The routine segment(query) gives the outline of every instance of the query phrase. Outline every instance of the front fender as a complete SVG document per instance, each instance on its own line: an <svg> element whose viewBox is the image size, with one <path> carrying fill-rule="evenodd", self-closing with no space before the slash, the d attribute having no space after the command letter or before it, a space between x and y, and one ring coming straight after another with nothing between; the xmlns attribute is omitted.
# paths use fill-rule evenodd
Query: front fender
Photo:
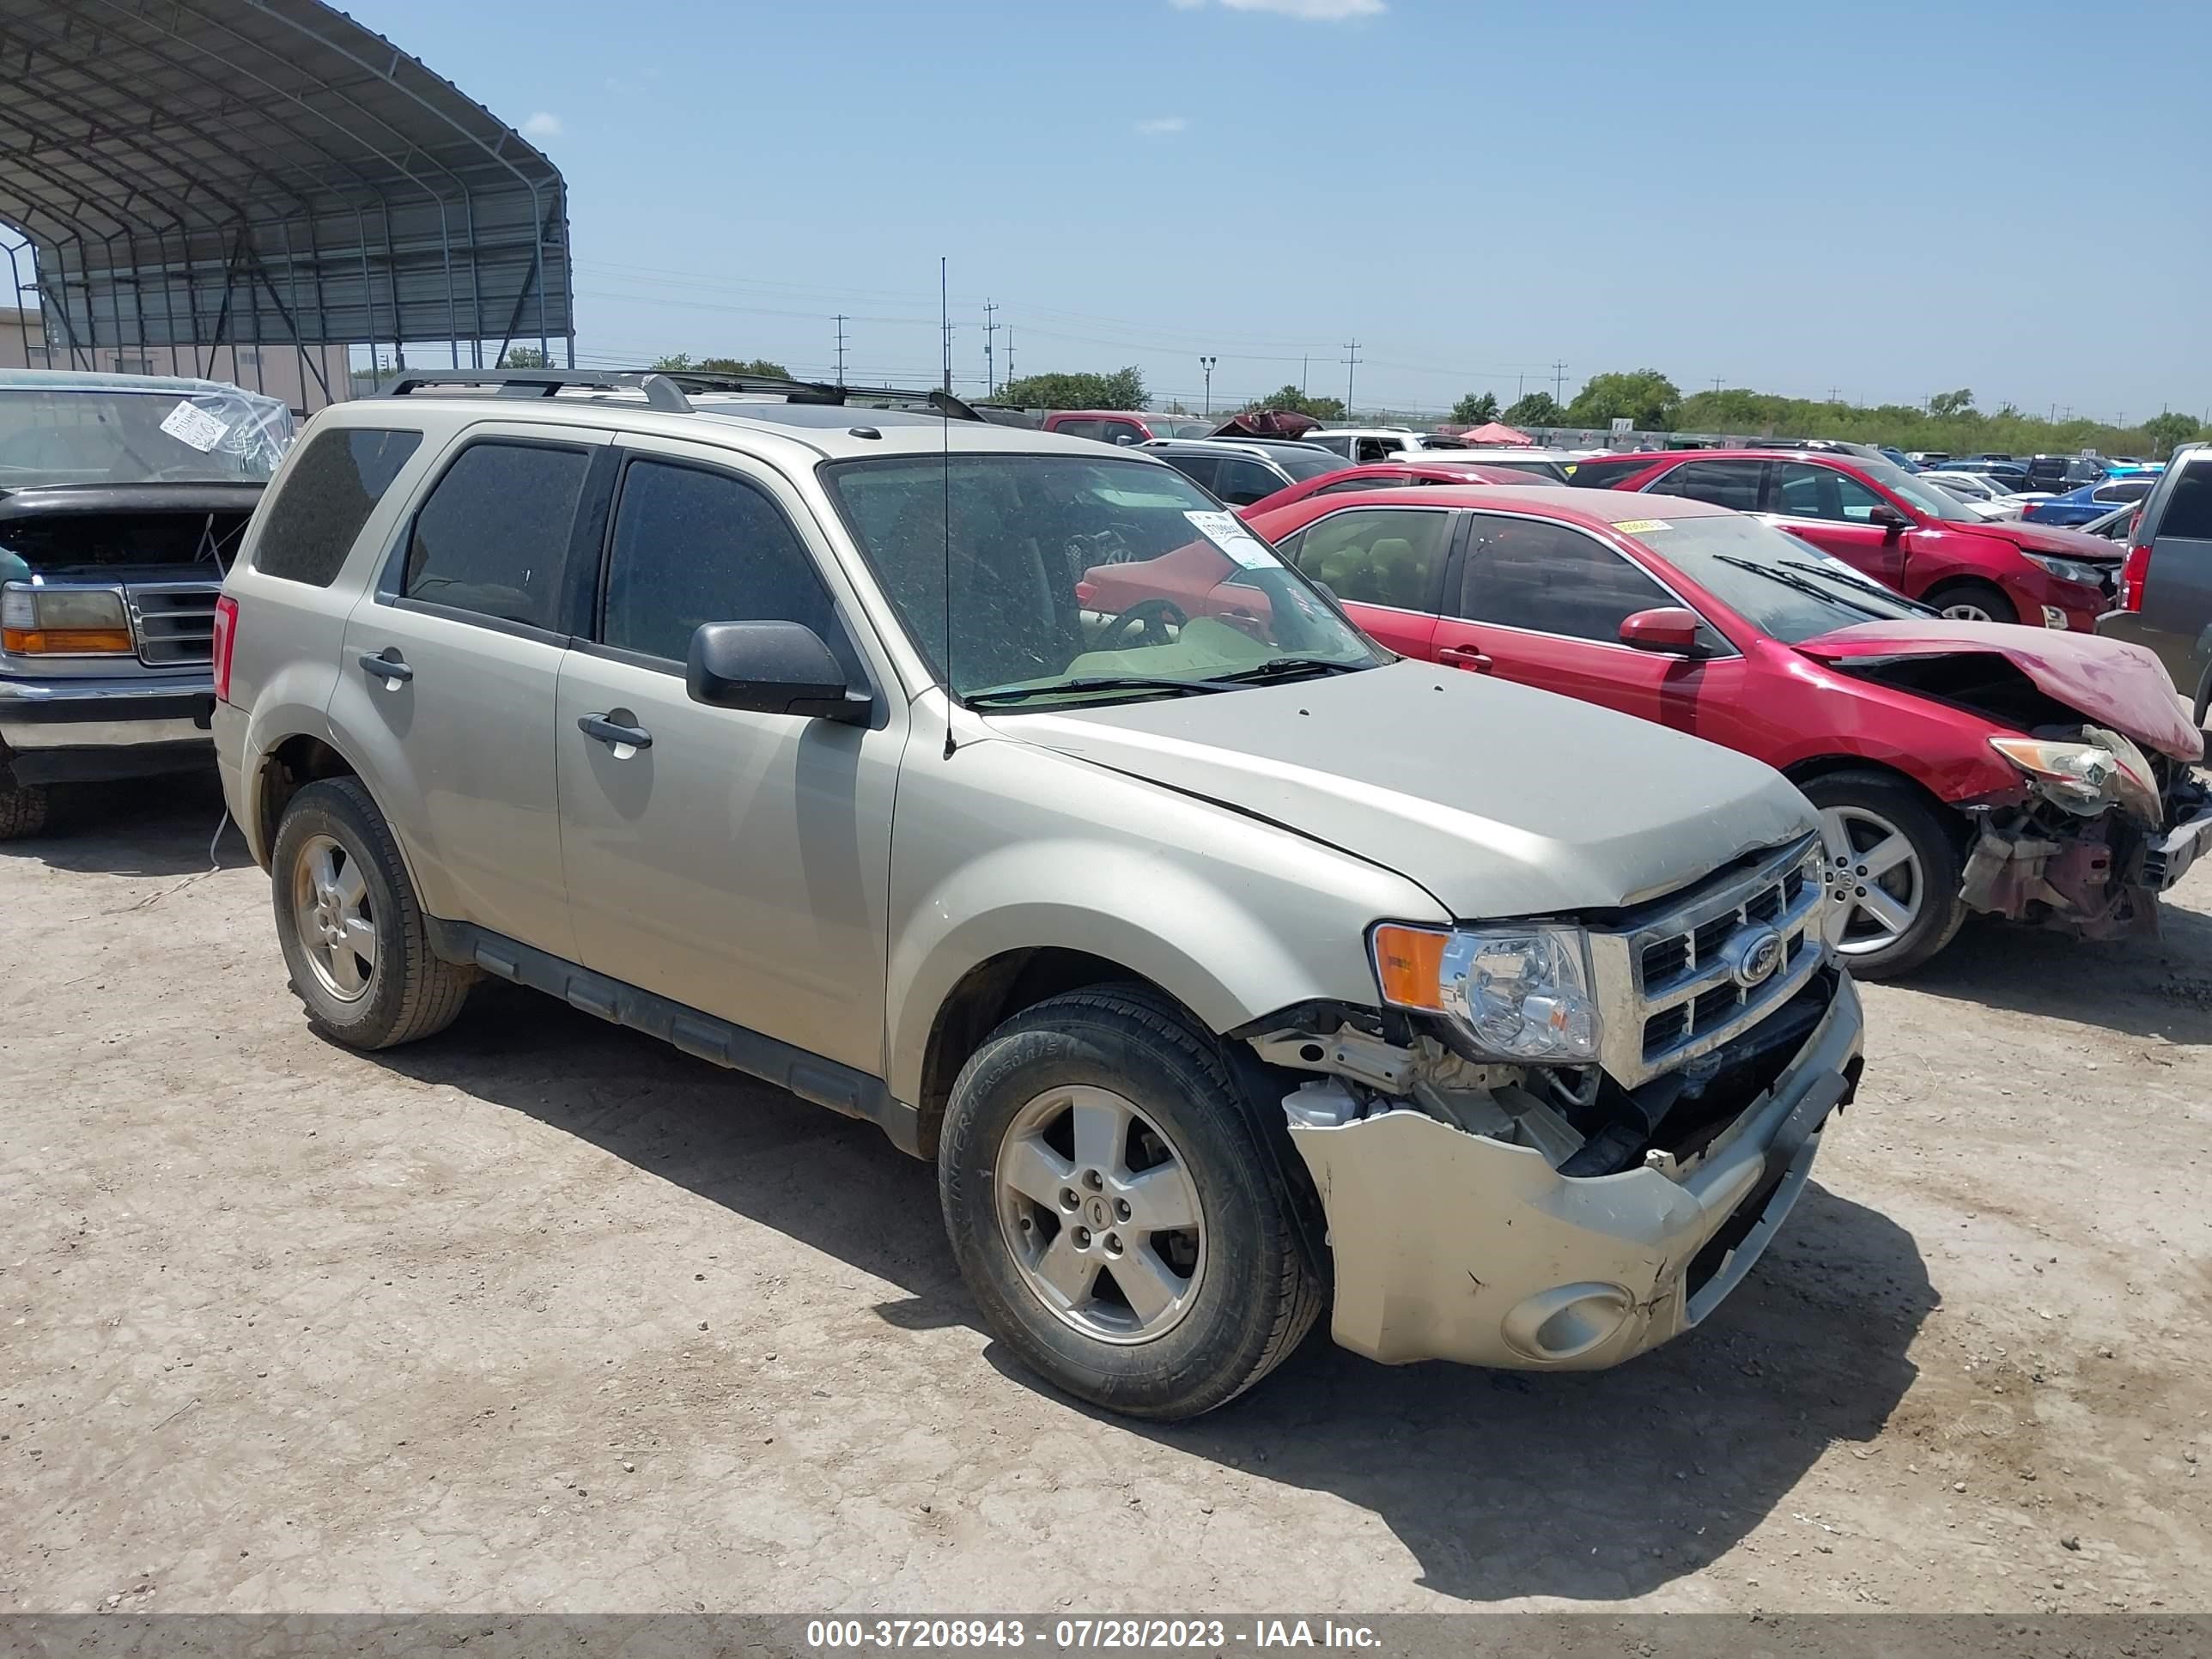
<svg viewBox="0 0 2212 1659"><path fill-rule="evenodd" d="M949 996L975 968L1010 951L1058 948L1103 957L1160 987L1218 1034L1297 1002L1321 998L1371 1006L1376 994L1366 953L1365 930L1378 919L1447 921L1433 897L1404 877L1291 832L1144 782L1018 744L992 743L960 751L969 795L956 813L951 797L935 798L943 763L928 756L902 782L895 836L885 1078L896 1098L918 1102L931 1033ZM993 802L989 821L970 817L978 799Z"/></svg>

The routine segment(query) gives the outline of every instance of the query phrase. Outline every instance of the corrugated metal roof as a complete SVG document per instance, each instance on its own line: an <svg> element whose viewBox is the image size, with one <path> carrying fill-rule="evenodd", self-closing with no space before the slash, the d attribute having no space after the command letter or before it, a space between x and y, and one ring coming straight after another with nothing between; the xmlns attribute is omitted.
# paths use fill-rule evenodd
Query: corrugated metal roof
<svg viewBox="0 0 2212 1659"><path fill-rule="evenodd" d="M532 340L548 343L573 335L564 181L545 155L418 60L318 0L0 0L0 220L21 230L36 248L40 290L58 343L82 352L112 346Z"/></svg>

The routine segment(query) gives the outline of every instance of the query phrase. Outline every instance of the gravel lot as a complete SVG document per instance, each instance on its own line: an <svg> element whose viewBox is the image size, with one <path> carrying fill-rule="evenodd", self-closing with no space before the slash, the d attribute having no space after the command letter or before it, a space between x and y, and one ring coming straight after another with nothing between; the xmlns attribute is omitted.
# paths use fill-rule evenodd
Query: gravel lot
<svg viewBox="0 0 2212 1659"><path fill-rule="evenodd" d="M1035 1387L979 1329L945 1249L930 1171L853 1124L517 989L489 987L443 1038L373 1059L319 1042L284 988L263 878L228 836L221 870L204 875L215 793L106 791L77 802L56 837L0 850L0 1606L25 1610L1369 1610L1613 1606L1680 1610L2176 1610L2212 1607L2212 872L2185 884L2162 940L2123 949L1974 927L1914 989L1872 988L1868 1078L1781 1243L1703 1331L1611 1375L1530 1378L1434 1366L1387 1370L1316 1343L1246 1401L1189 1426L1135 1430Z"/></svg>

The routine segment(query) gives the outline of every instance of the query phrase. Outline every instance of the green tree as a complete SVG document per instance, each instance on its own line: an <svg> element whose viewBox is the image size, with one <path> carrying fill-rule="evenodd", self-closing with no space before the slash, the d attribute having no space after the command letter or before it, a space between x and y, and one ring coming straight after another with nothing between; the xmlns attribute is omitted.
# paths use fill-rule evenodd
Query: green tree
<svg viewBox="0 0 2212 1659"><path fill-rule="evenodd" d="M543 369L553 367L547 353L538 348L521 346L510 346L502 354L498 367L521 369Z"/></svg>
<svg viewBox="0 0 2212 1659"><path fill-rule="evenodd" d="M1937 419L1946 419L1972 414L1973 394L1970 388L1960 389L1931 395L1928 401L1928 413Z"/></svg>
<svg viewBox="0 0 2212 1659"><path fill-rule="evenodd" d="M1632 372L1603 374L1592 377L1565 410L1565 425L1593 428L1607 426L1613 420L1626 417L1638 430L1662 431L1673 429L1683 400L1680 390L1659 371L1647 368Z"/></svg>
<svg viewBox="0 0 2212 1659"><path fill-rule="evenodd" d="M1451 418L1454 422L1472 426L1483 424L1497 420L1500 406L1494 393L1486 392L1479 394L1470 393L1460 398L1452 409Z"/></svg>
<svg viewBox="0 0 2212 1659"><path fill-rule="evenodd" d="M2186 415L2168 411L2143 422L2142 428L2155 456L2161 457L2170 453L2176 446L2195 437L2198 422Z"/></svg>
<svg viewBox="0 0 2212 1659"><path fill-rule="evenodd" d="M1093 373L1051 373L1024 376L1002 384L994 400L1016 406L1068 409L1139 410L1145 405L1145 390L1139 369L1128 366L1109 375Z"/></svg>
<svg viewBox="0 0 2212 1659"><path fill-rule="evenodd" d="M690 372L736 375L750 375L769 378L791 378L789 370L783 365L766 359L740 360L730 357L707 357L694 360L688 352L666 355L648 365L649 369L673 373Z"/></svg>
<svg viewBox="0 0 2212 1659"><path fill-rule="evenodd" d="M1339 422L1346 418L1347 411L1343 401L1332 397L1311 396L1301 392L1295 384L1287 383L1279 390L1247 405L1248 410L1294 411L1323 422Z"/></svg>
<svg viewBox="0 0 2212 1659"><path fill-rule="evenodd" d="M1524 395L1504 410L1501 417L1504 423L1518 428L1560 426L1567 424L1565 413L1551 393L1539 391Z"/></svg>

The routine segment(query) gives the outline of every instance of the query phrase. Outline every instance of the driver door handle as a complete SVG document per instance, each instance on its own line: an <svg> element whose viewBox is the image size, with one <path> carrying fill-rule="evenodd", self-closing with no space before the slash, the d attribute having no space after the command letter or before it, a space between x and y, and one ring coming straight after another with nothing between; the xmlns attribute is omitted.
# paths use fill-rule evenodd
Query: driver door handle
<svg viewBox="0 0 2212 1659"><path fill-rule="evenodd" d="M1492 665L1492 659L1475 647L1446 647L1439 649L1437 654L1437 660L1443 665L1478 672L1486 672Z"/></svg>
<svg viewBox="0 0 2212 1659"><path fill-rule="evenodd" d="M649 749L653 742L651 733L642 727L614 720L606 714L587 714L580 717L577 721L578 729L588 737L613 747L626 746L639 750ZM627 714L627 711L617 710L609 713Z"/></svg>
<svg viewBox="0 0 2212 1659"><path fill-rule="evenodd" d="M363 652L358 657L359 665L371 675L386 682L388 688L414 678L414 670L394 651L387 655Z"/></svg>

